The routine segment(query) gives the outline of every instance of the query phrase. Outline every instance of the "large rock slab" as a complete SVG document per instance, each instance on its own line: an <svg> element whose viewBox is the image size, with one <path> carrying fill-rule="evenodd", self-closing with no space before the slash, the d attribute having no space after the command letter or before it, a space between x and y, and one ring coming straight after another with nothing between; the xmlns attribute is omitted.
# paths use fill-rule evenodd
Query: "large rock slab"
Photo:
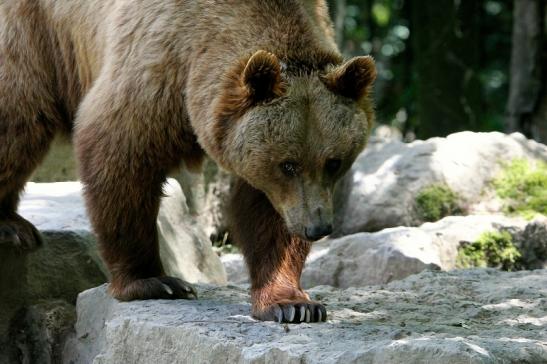
<svg viewBox="0 0 547 364"><path fill-rule="evenodd" d="M235 286L217 288L200 286L200 301L149 301L121 303L107 296L104 286L84 292L78 298L76 332L67 342L63 356L65 363L245 363L477 363L512 362L547 363L547 271L508 273L491 270L471 270L450 272L425 272L388 285L341 290L325 286L315 288L310 291L312 297L325 303L329 311L328 322L320 324L283 325L255 321L249 317L249 297L246 288Z"/></svg>
<svg viewBox="0 0 547 364"><path fill-rule="evenodd" d="M373 233L359 233L336 239L325 239L314 244L303 271L301 282L305 288L321 285L329 285L343 288L364 286L374 284L384 284L395 280L399 280L427 269L440 270L450 270L455 268L458 249L462 241L469 242L475 241L482 233L503 228L522 231L527 223L524 219L510 218L500 215L471 215L447 217L435 223L426 223L419 227L399 227L386 229ZM237 254L230 254L221 257L231 283L248 283L248 274L241 255Z"/></svg>
<svg viewBox="0 0 547 364"><path fill-rule="evenodd" d="M382 143L371 143L363 153L359 156L349 172L339 184L336 195L335 235L340 236L361 232L369 232L397 226L416 226L422 223L415 211L415 198L422 189L431 185L443 184L449 187L468 205L478 204L485 197L481 194L501 168L501 163L517 158L538 159L547 160L547 146L525 138L522 134L517 133L509 135L496 132L490 133L459 132L444 138L433 138L426 141L416 141L408 144L397 141Z"/></svg>
<svg viewBox="0 0 547 364"><path fill-rule="evenodd" d="M513 219L502 216L459 216L447 217L435 223L426 223L419 227L400 227L385 229L376 233L359 233L325 242L310 255L302 276L302 284L307 287L319 285L330 285L344 288L386 283L404 278L427 269L450 270L456 268L456 259L461 241L470 242L477 240L482 233L503 228L523 228L526 224L525 220Z"/></svg>
<svg viewBox="0 0 547 364"><path fill-rule="evenodd" d="M37 287L45 282L46 286L59 284L59 280L51 277L54 272L60 272L55 278L72 279L76 277L67 277L67 269L77 275L87 270L90 274L107 273L97 253L96 244L86 212L82 194L82 185L78 182L60 182L58 183L28 183L19 208L20 214L29 220L42 232L46 241L43 247L29 257L33 269L37 271L36 277ZM167 273L191 282L225 284L226 280L224 269L218 257L213 251L209 240L195 219L190 213L180 186L175 180L170 179L163 189L166 196L162 199L158 221L160 245L160 253ZM83 289L98 285L94 284ZM76 297L73 293L72 300Z"/></svg>
<svg viewBox="0 0 547 364"><path fill-rule="evenodd" d="M14 336L8 333L20 324L14 317L24 308L45 300L62 300L74 306L78 293L106 282L108 273L97 251L96 240L92 232L82 197L82 185L77 182L63 182L61 183L29 183L19 207L19 213L37 226L44 238L44 245L32 253L25 254L8 247L0 247L0 363L7 361L6 354L34 358L39 354L13 354L14 350L23 346L32 347L32 342L43 339L32 336L36 329L20 339L21 344L13 345ZM209 240L186 206L185 199L180 186L171 179L165 187L166 197L162 199L158 223L162 259L167 273L191 282L226 284L226 274L218 257L213 251Z"/></svg>

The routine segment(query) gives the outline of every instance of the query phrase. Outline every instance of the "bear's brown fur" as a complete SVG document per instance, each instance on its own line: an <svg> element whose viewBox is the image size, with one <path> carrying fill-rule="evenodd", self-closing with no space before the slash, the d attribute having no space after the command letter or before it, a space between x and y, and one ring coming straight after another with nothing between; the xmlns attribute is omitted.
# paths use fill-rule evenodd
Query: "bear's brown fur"
<svg viewBox="0 0 547 364"><path fill-rule="evenodd" d="M72 0L5 0L0 2L0 242L31 248L41 243L36 229L16 213L19 194L35 167L40 163L56 133L74 131L73 139L78 157L89 215L111 275L110 293L118 299L187 298L196 294L190 284L165 275L159 258L156 221L163 184L168 172L183 162L187 168L198 169L205 153L241 179L235 189L231 211L234 238L242 247L251 274L253 315L260 319L292 322L325 320L325 307L312 301L300 287L298 280L312 241L331 231L333 185L364 147L374 115L368 96L376 72L371 57L357 57L344 63L334 43L331 24L324 0Z"/></svg>

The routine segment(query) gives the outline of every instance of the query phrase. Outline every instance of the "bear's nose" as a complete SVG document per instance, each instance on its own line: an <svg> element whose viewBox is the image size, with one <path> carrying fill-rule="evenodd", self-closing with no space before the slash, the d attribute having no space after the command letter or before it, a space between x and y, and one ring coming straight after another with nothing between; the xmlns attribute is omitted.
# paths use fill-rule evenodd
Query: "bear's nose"
<svg viewBox="0 0 547 364"><path fill-rule="evenodd" d="M328 225L316 225L311 227L307 227L305 230L305 234L307 239L311 241L319 240L320 239L332 233L332 229L333 229L331 224L326 224Z"/></svg>

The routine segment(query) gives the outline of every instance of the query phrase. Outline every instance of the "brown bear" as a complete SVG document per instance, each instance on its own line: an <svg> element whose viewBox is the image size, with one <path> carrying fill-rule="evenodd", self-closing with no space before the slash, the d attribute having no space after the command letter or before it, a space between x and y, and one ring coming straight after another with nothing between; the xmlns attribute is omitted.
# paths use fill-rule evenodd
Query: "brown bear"
<svg viewBox="0 0 547 364"><path fill-rule="evenodd" d="M13 244L25 249L40 245L40 236L32 225L16 213L18 199L27 179L43 158L55 134L72 132L89 214L104 259L111 273L110 293L119 300L189 298L196 294L191 284L165 275L159 258L156 220L165 176L182 162L188 169L197 170L205 153L240 179L233 194L231 216L233 238L241 245L252 279L252 315L258 319L291 322L313 322L326 320L325 307L309 299L298 282L311 242L329 234L333 228L332 194L334 186L364 147L374 117L369 96L376 70L371 57L357 57L344 62L334 43L331 23L324 0L5 0L0 2L0 244Z"/></svg>

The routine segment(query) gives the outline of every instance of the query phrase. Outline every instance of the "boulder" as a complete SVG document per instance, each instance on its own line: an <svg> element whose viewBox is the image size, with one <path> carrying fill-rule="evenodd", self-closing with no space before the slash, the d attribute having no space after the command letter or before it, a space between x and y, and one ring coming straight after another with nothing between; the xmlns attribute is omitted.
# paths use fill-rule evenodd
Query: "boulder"
<svg viewBox="0 0 547 364"><path fill-rule="evenodd" d="M8 249L4 247L0 246L0 257L1 261L0 266L0 363L10 363L8 358L10 345L8 336L10 321L17 313L28 301L28 288L26 284L27 268L27 256L20 254L12 249Z"/></svg>
<svg viewBox="0 0 547 364"><path fill-rule="evenodd" d="M238 363L432 363L547 363L547 335L544 331L547 302L547 270L510 273L489 269L446 272L424 272L387 285L342 290L324 286L310 290L311 297L325 303L329 311L327 323L282 325L272 322L258 322L249 317L250 306L246 287L235 286L221 287L199 286L199 301L148 301L121 303L108 296L104 286L83 292L78 299L75 332L66 343L63 354L65 363Z"/></svg>
<svg viewBox="0 0 547 364"><path fill-rule="evenodd" d="M315 250L306 263L301 282L306 288L318 285L330 285L341 288L364 286L372 284L382 284L401 279L427 269L440 270L450 270L456 268L456 259L461 241L475 241L483 232L505 228L523 229L526 224L524 220L508 218L500 215L486 216L472 216L447 217L435 223L426 223L419 227L399 227L386 229L375 233L360 233L347 236L324 243L323 247Z"/></svg>
<svg viewBox="0 0 547 364"><path fill-rule="evenodd" d="M165 185L164 192L168 197L162 199L158 220L158 227L160 242L160 252L166 273L190 282L198 283L227 284L226 274L219 258L213 250L209 239L195 217L191 216L184 200L184 195L179 185L173 180L169 180L169 183Z"/></svg>
<svg viewBox="0 0 547 364"><path fill-rule="evenodd" d="M29 302L36 302L41 299L61 299L74 304L77 296L82 291L99 285L107 281L107 272L98 254L94 237L90 232L65 230L48 230L41 232L45 242L41 248L28 255L26 284L28 288L28 296Z"/></svg>
<svg viewBox="0 0 547 364"><path fill-rule="evenodd" d="M97 251L96 242L87 217L81 191L82 187L79 182L63 182L59 183L29 183L19 207L19 213L37 226L44 238L44 245L33 252L26 254L15 250L10 247L0 247L0 345L0 363L7 359L1 357L10 347L8 334L10 323L23 307L32 305L42 300L62 300L71 304L75 304L78 293L106 282L108 273ZM166 197L162 199L158 223L162 259L167 273L191 282L226 284L226 274L218 257L213 251L209 240L199 225L189 213L181 187L171 179L165 187ZM28 342L35 340L24 337Z"/></svg>
<svg viewBox="0 0 547 364"><path fill-rule="evenodd" d="M43 291L51 291L49 286L62 284L58 289L66 292L67 280L77 279L78 275L87 274L93 276L93 283L85 287L69 284L70 287L79 287L77 292L69 291L73 301L78 292L104 282L106 271L97 253L96 244L86 212L82 194L82 185L78 182L47 183L49 184L28 183L18 211L39 229L46 239L44 246L35 253L30 255L31 265L36 272L35 278L36 286L49 287ZM166 197L162 199L158 222L161 256L167 273L191 282L226 284L225 272L219 259L212 249L208 238L190 213L180 186L175 180L169 179L163 190ZM96 282L95 277L102 274L103 280ZM69 297L55 297L65 299L70 302Z"/></svg>
<svg viewBox="0 0 547 364"><path fill-rule="evenodd" d="M527 223L524 219L510 218L500 215L472 215L447 217L435 223L426 223L419 227L400 227L385 229L379 232L355 234L336 239L327 239L314 243L303 271L301 282L305 288L321 285L328 285L345 288L388 283L428 269L437 270L450 270L456 268L456 259L461 241L475 241L483 232L501 229L511 229L517 232L522 232ZM231 254L220 257L228 274L228 281L232 283L248 283L248 274L241 255Z"/></svg>
<svg viewBox="0 0 547 364"><path fill-rule="evenodd" d="M528 224L523 231L509 231L512 235L514 243L521 253L521 265L528 269L547 269L547 217L538 218Z"/></svg>
<svg viewBox="0 0 547 364"><path fill-rule="evenodd" d="M481 199L488 197L482 193L499 171L502 163L518 158L537 159L547 160L547 146L540 144L517 133L509 135L496 132L486 133L460 132L444 138L433 138L426 141L416 141L407 144L397 141L392 141L385 143L371 143L363 153L359 156L349 172L339 183L335 196L335 236L342 236L360 232L370 232L397 226L417 226L424 222L416 212L415 201L419 192L430 186L441 185L449 187L458 197L465 207L481 203Z"/></svg>
<svg viewBox="0 0 547 364"><path fill-rule="evenodd" d="M203 209L203 205L205 200L205 190L204 173L195 173L190 171L185 168L181 168L175 172L172 176L181 186L186 202L186 206L191 214L194 215L200 214Z"/></svg>
<svg viewBox="0 0 547 364"><path fill-rule="evenodd" d="M54 300L50 301L43 301L29 307L22 308L14 318L10 329L9 362L14 363L30 363L53 364L62 362L62 352L65 340L68 334L73 331L73 327L76 321L76 311L74 305L60 300Z"/></svg>
<svg viewBox="0 0 547 364"><path fill-rule="evenodd" d="M209 167L209 171L215 169L209 173L203 209L198 218L212 242L218 244L226 239L225 235L228 231L228 225L227 210L229 202L231 189L235 182L235 178L229 173L215 165ZM213 162L209 162L211 165Z"/></svg>
<svg viewBox="0 0 547 364"><path fill-rule="evenodd" d="M77 182L59 182L57 183L28 183L19 207L19 213L31 222L40 230L44 240L44 245L27 256L27 264L26 285L29 291L28 295L29 302L35 302L39 299L61 299L74 304L78 293L84 290L104 283L107 279L107 272L97 252L95 239L92 233L81 195L81 185Z"/></svg>

